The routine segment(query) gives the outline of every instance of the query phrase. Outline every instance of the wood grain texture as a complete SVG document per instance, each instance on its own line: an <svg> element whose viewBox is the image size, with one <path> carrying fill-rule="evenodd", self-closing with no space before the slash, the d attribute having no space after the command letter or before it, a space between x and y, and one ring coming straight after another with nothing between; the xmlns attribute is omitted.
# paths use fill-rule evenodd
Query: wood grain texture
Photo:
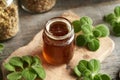
<svg viewBox="0 0 120 80"><path fill-rule="evenodd" d="M114 42L108 37L104 38L100 38L100 47L98 51L94 52L88 51L88 50L84 48L80 48L76 47L74 52L74 56L72 60L70 61L69 66L72 67L68 69L67 68L68 65L64 64L60 66L53 66L46 63L43 58L41 54L42 50L43 43L42 38L42 32L44 31L40 31L40 32L36 34L36 35L33 39L29 44L18 49L11 54L3 63L8 62L11 57L17 56L32 55L39 55L42 60L47 76L45 80L75 80L75 78L71 75L71 68L73 68L74 66L78 64L79 60L85 59L88 60L95 58L101 60L99 61L103 61L106 57L110 55L114 48ZM62 16L68 19L72 22L74 20L79 19L79 16L78 16L74 13L70 11L68 11L64 13L63 12ZM8 80L6 78L6 74L7 75L5 70L2 66L2 71L4 76L4 80Z"/></svg>

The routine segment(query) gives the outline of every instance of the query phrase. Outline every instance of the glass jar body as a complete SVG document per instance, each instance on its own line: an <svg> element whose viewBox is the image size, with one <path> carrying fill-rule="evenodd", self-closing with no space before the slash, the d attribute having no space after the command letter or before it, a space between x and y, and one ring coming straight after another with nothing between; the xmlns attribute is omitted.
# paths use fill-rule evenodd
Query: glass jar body
<svg viewBox="0 0 120 80"><path fill-rule="evenodd" d="M74 32L72 28L71 26L68 27L71 27L71 29L67 34L63 36L54 36L50 34L50 36L48 31L47 33L47 29L44 29L43 36L43 55L46 61L51 64L56 65L64 64L68 64L70 60L71 60L73 56L74 46ZM52 22L52 18L51 20L48 22ZM59 19L63 19L65 18L61 18ZM56 19L55 17L54 19ZM57 31L56 29L55 31ZM61 37L61 39L59 38Z"/></svg>
<svg viewBox="0 0 120 80"><path fill-rule="evenodd" d="M19 25L18 21L19 23L18 16L18 9L17 4L13 2L14 3L9 4L11 3L8 4L10 5L5 8L1 8L0 11L0 21L1 19L0 24L0 41L8 40L9 39L15 36L19 30L19 26L17 25Z"/></svg>
<svg viewBox="0 0 120 80"><path fill-rule="evenodd" d="M52 9L56 2L56 0L21 0L21 6L24 10L29 12L32 13L42 13L50 10L51 9Z"/></svg>

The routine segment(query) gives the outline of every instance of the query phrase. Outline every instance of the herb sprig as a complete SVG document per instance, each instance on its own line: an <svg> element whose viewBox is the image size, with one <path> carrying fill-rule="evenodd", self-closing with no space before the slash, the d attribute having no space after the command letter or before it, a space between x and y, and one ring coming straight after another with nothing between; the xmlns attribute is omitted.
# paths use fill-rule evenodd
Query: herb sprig
<svg viewBox="0 0 120 80"><path fill-rule="evenodd" d="M27 80L33 80L37 79L44 80L46 76L46 74L44 68L42 67L40 59L36 56L24 56L22 57L14 57L9 60L9 62L4 64L5 69L9 71L10 72L7 76L7 79L10 80L18 80L22 79Z"/></svg>
<svg viewBox="0 0 120 80"><path fill-rule="evenodd" d="M99 72L100 70L100 62L98 61L99 60L93 59L89 61L83 60L80 61L77 66L75 66L74 70L75 74L79 77L77 78L80 78L80 80L111 80L110 76L106 74L103 74Z"/></svg>
<svg viewBox="0 0 120 80"><path fill-rule="evenodd" d="M2 53L4 49L4 45L0 43L0 53Z"/></svg>
<svg viewBox="0 0 120 80"><path fill-rule="evenodd" d="M104 16L104 21L105 21L111 25L112 26L112 30L115 36L120 36L120 6L117 6L114 8L114 12Z"/></svg>
<svg viewBox="0 0 120 80"><path fill-rule="evenodd" d="M80 47L86 46L90 51L95 51L99 49L100 45L99 38L108 36L109 34L109 29L103 24L95 25L97 26L93 27L93 22L91 18L86 16L81 18L79 19L81 20L76 20L72 22L72 23L74 27L74 32L77 33L82 33L78 35L77 34L76 41L76 45Z"/></svg>

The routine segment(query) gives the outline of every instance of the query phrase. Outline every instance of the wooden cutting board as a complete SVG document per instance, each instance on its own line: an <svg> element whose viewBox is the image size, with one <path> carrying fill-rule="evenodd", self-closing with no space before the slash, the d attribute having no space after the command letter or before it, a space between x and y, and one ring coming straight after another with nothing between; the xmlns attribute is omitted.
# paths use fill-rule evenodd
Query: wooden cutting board
<svg viewBox="0 0 120 80"><path fill-rule="evenodd" d="M74 53L74 57L73 58L70 62L69 64L70 68L66 64L59 66L53 66L46 63L43 58L41 53L43 44L42 37L42 31L43 33L42 29L33 39L29 44L18 49L12 53L11 54L8 58L4 60L3 64L8 61L11 57L17 56L32 55L39 55L42 60L47 76L45 80L76 80L76 78L71 75L71 69L76 65L77 65L80 60L84 59L89 60L94 58L99 60L102 61L110 55L114 48L114 43L109 37L101 38L100 39L100 48L95 52L88 51L87 49L83 48L81 48L75 47ZM81 18L74 13L70 11L68 11L64 13L63 12L62 16L68 19L72 22L72 21ZM2 65L2 71L4 79L4 80L8 80L6 78L7 73L3 67Z"/></svg>

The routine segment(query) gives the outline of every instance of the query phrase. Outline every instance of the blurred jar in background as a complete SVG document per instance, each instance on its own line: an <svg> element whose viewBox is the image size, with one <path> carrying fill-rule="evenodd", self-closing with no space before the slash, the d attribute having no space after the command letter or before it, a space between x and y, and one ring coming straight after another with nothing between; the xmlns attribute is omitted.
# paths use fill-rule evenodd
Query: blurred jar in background
<svg viewBox="0 0 120 80"><path fill-rule="evenodd" d="M15 36L19 30L18 23L18 10L17 5L12 1L14 0L0 0L0 41L3 41L11 38Z"/></svg>
<svg viewBox="0 0 120 80"><path fill-rule="evenodd" d="M21 0L21 7L25 10L31 13L42 13L48 11L53 8L56 2L56 0Z"/></svg>

